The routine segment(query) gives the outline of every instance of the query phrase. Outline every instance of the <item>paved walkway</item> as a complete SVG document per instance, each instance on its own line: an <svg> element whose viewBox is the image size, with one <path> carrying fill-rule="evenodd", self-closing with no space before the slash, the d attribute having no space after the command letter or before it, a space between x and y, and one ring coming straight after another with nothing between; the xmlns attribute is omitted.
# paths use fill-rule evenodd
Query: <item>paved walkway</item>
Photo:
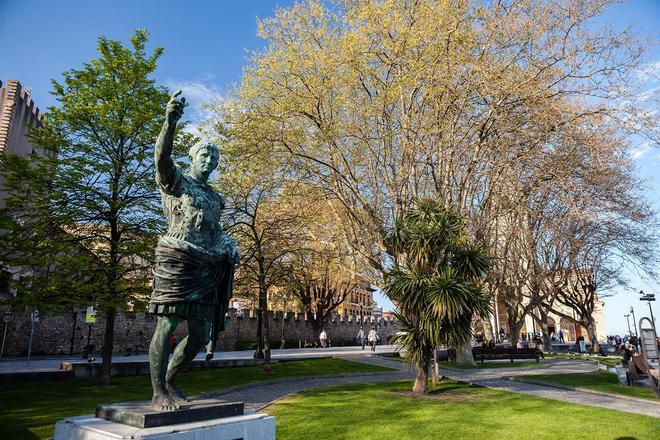
<svg viewBox="0 0 660 440"><path fill-rule="evenodd" d="M390 381L415 378L414 368L410 364L380 356L373 356L369 350L362 351L359 347L334 347L326 349L300 349L272 350L272 357L276 360L302 359L332 356L356 362L361 362L393 368L394 372L365 373L339 376L307 378L294 378L280 381L260 383L228 389L214 395L221 396L225 399L244 401L248 410L255 411L289 394L315 388L355 383L364 383ZM442 374L449 378L492 388L574 403L589 405L656 417L660 417L660 403L649 400L617 397L514 381L507 379L518 375L584 373L594 371L598 368L595 362L589 361L582 362L573 360L554 359L548 360L542 366L525 368L507 368L472 370L458 370L442 369ZM61 357L34 358L29 364L23 359L1 359L0 364L0 373L57 370L61 362L81 361L78 357L59 356ZM251 359L254 351L242 351L238 352L216 352L214 359ZM147 362L147 354L131 356L113 356L114 362ZM392 353L396 350L394 346L378 346L377 354ZM197 359L204 359L201 354Z"/></svg>
<svg viewBox="0 0 660 440"><path fill-rule="evenodd" d="M79 356L53 356L33 357L29 363L23 358L0 358L0 374L9 373L44 371L51 371L58 370L61 362L88 363ZM345 355L368 356L371 352L367 349L363 351L359 346L343 347L293 349L273 349L271 353L272 359L279 360L307 359L314 358L340 356ZM214 352L214 359L240 360L253 358L254 350L222 352ZM113 356L113 362L120 363L129 362L148 362L148 354L144 353L139 355L123 356ZM377 346L377 353L392 353L396 351L395 347L390 345ZM195 360L204 360L204 354L199 354ZM102 363L102 356L97 356L95 363Z"/></svg>
<svg viewBox="0 0 660 440"><path fill-rule="evenodd" d="M442 369L442 374L449 378L505 391L519 393L556 400L617 410L660 418L660 403L649 400L611 396L514 381L507 378L521 375L540 374L563 374L591 372L599 369L594 362L578 362L570 360L549 360L545 366L522 368L521 367L460 371L458 370ZM415 375L414 367L407 363L379 356L348 353L336 357L347 360L394 368L396 372L369 373L340 376L308 378L297 378L243 386L211 394L229 400L244 401L247 411L256 411L290 394L316 388L356 383L366 383L413 379Z"/></svg>

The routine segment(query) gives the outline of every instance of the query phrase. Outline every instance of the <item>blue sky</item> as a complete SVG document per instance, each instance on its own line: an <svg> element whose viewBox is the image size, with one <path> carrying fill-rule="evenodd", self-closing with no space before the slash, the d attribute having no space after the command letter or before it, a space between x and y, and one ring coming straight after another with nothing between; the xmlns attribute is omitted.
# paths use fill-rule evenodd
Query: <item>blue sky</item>
<svg viewBox="0 0 660 440"><path fill-rule="evenodd" d="M231 84L239 82L248 51L262 48L265 42L256 37L256 19L272 16L275 7L292 5L292 0L268 1L222 1L116 0L110 1L76 0L0 0L0 80L17 79L26 87L32 88L32 97L42 110L55 103L49 93L51 78L58 78L62 71L79 67L84 62L96 56L96 41L99 35L125 41L135 28L146 28L151 32L150 44L166 47L155 76L157 80L171 88L181 88L193 106L216 97L221 97ZM647 61L649 65L645 80L648 92L657 94L660 89L660 49L657 44L660 33L660 0L634 0L610 7L600 20L621 29L630 26L634 31L654 35L655 46L650 47ZM640 289L660 295L660 284L641 281L632 273L632 291L617 290L614 296L605 299L607 333L623 333L627 327L623 315L634 305L637 317L649 310L645 303L640 303L636 292ZM641 175L648 180L647 197L660 209L660 154L639 139L635 156ZM392 304L379 294L376 300L388 310ZM199 117L203 114L198 110L192 117ZM660 315L656 306L653 314Z"/></svg>

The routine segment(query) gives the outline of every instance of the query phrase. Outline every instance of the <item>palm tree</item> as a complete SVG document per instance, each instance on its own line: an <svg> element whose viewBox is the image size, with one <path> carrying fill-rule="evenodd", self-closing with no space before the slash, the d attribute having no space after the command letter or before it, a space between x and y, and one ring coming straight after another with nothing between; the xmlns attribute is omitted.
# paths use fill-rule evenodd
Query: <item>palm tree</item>
<svg viewBox="0 0 660 440"><path fill-rule="evenodd" d="M444 345L459 346L468 342L471 335L471 319L476 312L482 317L490 316L490 302L482 286L481 279L489 265L490 258L483 247L470 241L465 222L462 217L436 200L418 199L413 204L409 212L395 221L395 225L386 238L386 245L392 258L392 264L385 276L385 291L397 306L398 310L395 314L401 325L401 330L394 339L395 344L404 350L416 367L417 375L412 393L423 394L428 392L428 374L435 346Z"/></svg>

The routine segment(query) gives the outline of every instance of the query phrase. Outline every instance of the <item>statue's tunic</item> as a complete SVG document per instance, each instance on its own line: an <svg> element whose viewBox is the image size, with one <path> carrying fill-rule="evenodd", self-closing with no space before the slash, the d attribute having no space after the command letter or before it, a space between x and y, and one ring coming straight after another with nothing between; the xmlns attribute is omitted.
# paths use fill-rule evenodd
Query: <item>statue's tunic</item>
<svg viewBox="0 0 660 440"><path fill-rule="evenodd" d="M220 328L223 324L224 310L231 295L231 263L228 256L235 245L234 241L224 233L219 223L220 213L224 206L223 198L207 184L183 173L176 165L172 164L167 174L157 171L156 179L160 187L164 213L168 223L168 232L160 238L156 248L152 297L149 306L149 312L161 315L175 315L185 319L193 318L204 319L220 318Z"/></svg>

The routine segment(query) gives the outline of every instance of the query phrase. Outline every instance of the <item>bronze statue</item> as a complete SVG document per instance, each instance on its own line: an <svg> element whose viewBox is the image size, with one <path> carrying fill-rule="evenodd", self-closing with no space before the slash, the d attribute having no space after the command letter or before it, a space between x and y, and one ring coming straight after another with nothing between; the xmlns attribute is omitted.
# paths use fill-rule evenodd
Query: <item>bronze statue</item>
<svg viewBox="0 0 660 440"><path fill-rule="evenodd" d="M166 119L156 143L155 154L156 180L160 188L164 213L168 223L167 233L160 237L156 248L152 297L149 306L149 312L158 315L157 326L151 341L149 352L151 378L153 389L152 407L159 410L174 410L180 407L179 402L188 400L175 384L176 375L207 345L207 351L212 354L217 332L223 329L225 312L232 293L233 269L239 260L234 240L225 234L220 224L220 213L224 206L224 200L208 183L209 176L219 164L219 150L215 145L200 142L189 150L190 168L188 174L184 174L171 158L175 128L183 113L185 99L178 90L172 96L166 108ZM182 319L188 321L189 335L178 344L169 362L169 339Z"/></svg>

